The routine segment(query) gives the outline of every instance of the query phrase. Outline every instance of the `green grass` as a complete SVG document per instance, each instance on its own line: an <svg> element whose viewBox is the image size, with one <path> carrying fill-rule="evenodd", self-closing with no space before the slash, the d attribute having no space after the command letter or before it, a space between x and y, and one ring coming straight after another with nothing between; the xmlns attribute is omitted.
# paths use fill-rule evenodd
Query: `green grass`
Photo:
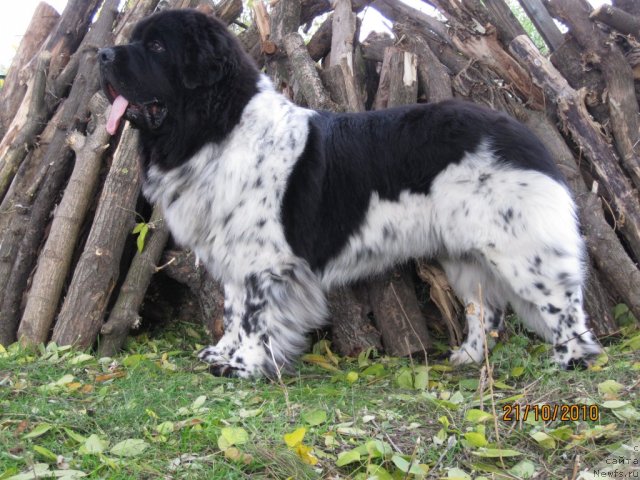
<svg viewBox="0 0 640 480"><path fill-rule="evenodd" d="M629 326L624 340L608 348L608 359L591 371L561 372L549 363L547 349L521 332L512 332L507 343L499 343L491 356L492 374L480 366L454 370L445 363L429 364L364 355L357 359L337 359L323 342L315 346L315 354L279 382L215 379L193 358L193 349L204 342L204 333L183 324L153 339L143 334L129 343L127 352L113 359L101 359L53 345L30 352L16 346L0 351L0 478L46 478L42 472L81 472L88 478L122 479L349 478L424 478L459 478L562 478L572 478L577 455L582 468L595 466L623 443L630 444L639 419L637 390L640 367L640 334ZM599 411L599 420L553 421L534 420L532 412L526 421L503 421L503 406L514 404L595 404Z"/></svg>

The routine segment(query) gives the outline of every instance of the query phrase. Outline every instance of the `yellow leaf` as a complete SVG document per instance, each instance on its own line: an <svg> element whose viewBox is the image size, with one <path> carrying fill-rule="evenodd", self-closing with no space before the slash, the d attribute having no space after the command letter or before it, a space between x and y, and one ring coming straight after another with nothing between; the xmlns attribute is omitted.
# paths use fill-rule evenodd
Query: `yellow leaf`
<svg viewBox="0 0 640 480"><path fill-rule="evenodd" d="M288 447L293 448L302 443L303 440L306 433L306 428L301 427L292 432L284 435L284 440Z"/></svg>
<svg viewBox="0 0 640 480"><path fill-rule="evenodd" d="M308 446L302 444L298 444L295 448L295 452L300 458L303 462L309 465L315 465L318 463L318 459L312 454L312 448Z"/></svg>
<svg viewBox="0 0 640 480"><path fill-rule="evenodd" d="M302 360L309 363L316 365L327 370L334 371L340 370L332 364L325 356L316 354L307 354L302 356Z"/></svg>

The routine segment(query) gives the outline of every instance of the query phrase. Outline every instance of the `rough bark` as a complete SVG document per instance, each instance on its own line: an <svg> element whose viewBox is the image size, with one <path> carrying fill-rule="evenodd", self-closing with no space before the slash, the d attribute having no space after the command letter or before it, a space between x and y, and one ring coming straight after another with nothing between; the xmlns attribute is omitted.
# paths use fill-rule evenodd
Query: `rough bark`
<svg viewBox="0 0 640 480"><path fill-rule="evenodd" d="M447 99L452 97L452 89L451 78L446 68L439 60L429 45L422 36L414 34L413 29L409 25L397 23L394 27L394 31L402 40L401 45L407 50L418 56L418 67L417 67L420 89L423 93L424 98L431 102L436 102Z"/></svg>
<svg viewBox="0 0 640 480"><path fill-rule="evenodd" d="M89 107L93 121L91 133L87 138L77 131L70 135L68 141L76 156L75 166L61 201L57 208L46 242L39 256L37 268L34 275L21 322L22 330L33 332L35 339L45 339L55 318L66 278L69 272L79 233L88 211L97 185L104 152L108 146L109 136L105 128L108 102L100 92L93 97Z"/></svg>
<svg viewBox="0 0 640 480"><path fill-rule="evenodd" d="M415 103L417 96L418 85L417 78L417 57L412 53L393 47L388 47L385 52L384 58L381 70L379 87L374 102L374 109L378 110L390 107Z"/></svg>
<svg viewBox="0 0 640 480"><path fill-rule="evenodd" d="M336 99L340 104L344 105L351 111L364 111L364 101L362 92L359 72L356 66L354 51L354 41L357 28L356 21L356 16L352 11L351 0L341 0L336 2L333 17L331 49L329 56L328 66L324 69L323 77L334 86L331 91L339 92Z"/></svg>
<svg viewBox="0 0 640 480"><path fill-rule="evenodd" d="M368 287L371 304L376 325L381 334L384 347L386 353L393 356L404 356L426 354L430 346L429 335L424 318L417 301L413 279L409 270L405 268L396 270L382 279L371 282Z"/></svg>
<svg viewBox="0 0 640 480"><path fill-rule="evenodd" d="M162 261L161 271L169 277L187 286L196 298L199 306L203 323L215 342L224 334L223 321L224 295L220 284L212 279L204 267L197 265L195 256L192 252L184 251L165 251Z"/></svg>
<svg viewBox="0 0 640 480"><path fill-rule="evenodd" d="M17 170L29 151L37 141L37 136L42 130L42 125L46 124L47 112L45 101L46 78L51 57L49 52L43 52L39 57L35 71L29 86L27 99L29 106L26 121L21 128L4 153L0 149L0 202L4 197Z"/></svg>
<svg viewBox="0 0 640 480"><path fill-rule="evenodd" d="M241 14L243 10L243 5L242 0L224 0L216 4L213 8L213 14L221 20L227 24L233 23Z"/></svg>
<svg viewBox="0 0 640 480"><path fill-rule="evenodd" d="M526 32L509 7L504 0L464 0L463 4L471 13L485 25L489 24L496 28L497 32L498 38L503 45L507 45L517 36L526 34Z"/></svg>
<svg viewBox="0 0 640 480"><path fill-rule="evenodd" d="M38 253L49 219L62 187L70 172L72 155L66 140L68 133L77 129L82 130L88 118L88 105L90 99L99 87L97 67L94 51L87 49L78 74L68 97L63 106L63 111L55 133L43 159L44 175L39 189L33 199L29 213L28 224L14 260L11 273L6 279L0 279L0 291L5 292L0 309L0 323L7 322L15 324L17 315L19 316L22 297L27 285L28 279L38 258ZM108 0L93 28L84 40L93 45L105 45L111 42L111 31L116 14L117 0ZM46 340L46 333L39 332L44 335L33 340L37 343Z"/></svg>
<svg viewBox="0 0 640 480"><path fill-rule="evenodd" d="M319 77L314 63L309 55L302 38L298 33L290 33L282 40L294 73L295 88L299 89L304 97L308 105L312 108L336 111L338 107L332 100L326 91Z"/></svg>
<svg viewBox="0 0 640 480"><path fill-rule="evenodd" d="M463 311L463 307L453 291L447 280L445 273L440 267L428 262L420 259L417 263L417 273L421 280L429 285L429 295L430 299L437 307L449 333L450 346L456 346L461 344L464 338L463 334L463 330L460 320Z"/></svg>
<svg viewBox="0 0 640 480"><path fill-rule="evenodd" d="M119 291L117 299L109 315L107 322L101 327L98 354L102 356L111 356L121 349L125 342L130 331L136 327L140 321L139 312L152 276L157 270L157 266L169 236L169 232L163 222L163 213L160 207L156 206L149 221L150 231L145 240L142 252L137 252L130 266L125 279Z"/></svg>
<svg viewBox="0 0 640 480"><path fill-rule="evenodd" d="M356 15L352 12L351 5L351 0L336 0L332 20L331 55L329 67L340 65L345 59L349 69L349 73L354 76L353 72L354 68L353 62L354 40L356 29Z"/></svg>
<svg viewBox="0 0 640 480"><path fill-rule="evenodd" d="M119 275L120 261L125 242L134 224L136 202L140 191L139 171L138 134L127 124L114 156L114 160L104 185L91 230L82 254L77 264L65 299L53 331L52 340L61 345L75 344L80 348L86 348L93 344L102 325L107 305ZM39 342L44 340L39 333L21 326L19 336L24 337L31 342Z"/></svg>
<svg viewBox="0 0 640 480"><path fill-rule="evenodd" d="M397 22L405 23L410 22L420 25L428 32L434 35L440 40L450 43L450 37L445 24L433 17L417 10L404 3L399 0L374 0L370 5L377 10L388 19Z"/></svg>
<svg viewBox="0 0 640 480"><path fill-rule="evenodd" d="M621 33L634 35L636 38L640 38L640 17L628 13L623 10L610 5L604 4L595 9L590 15L590 19L599 21L617 30Z"/></svg>
<svg viewBox="0 0 640 480"><path fill-rule="evenodd" d="M271 78L277 90L282 91L286 96L292 97L289 91L289 66L288 59L283 53L285 52L282 43L286 35L297 30L300 24L301 10L301 6L299 0L280 0L273 8L271 12L269 28L270 32L269 40L275 44L277 50L267 59L267 73Z"/></svg>
<svg viewBox="0 0 640 480"><path fill-rule="evenodd" d="M351 287L345 287L331 291L328 296L330 307L330 316L334 320L332 324L332 346L338 354L354 357L371 346L379 351L383 350L380 333L372 324L369 315L371 308L368 301L369 292L366 286L362 284Z"/></svg>
<svg viewBox="0 0 640 480"><path fill-rule="evenodd" d="M599 65L603 74L608 90L608 97L609 115L613 137L622 162L636 187L640 189L640 113L634 87L633 73L621 50L588 18L592 7L584 0L550 0L549 5L553 14L561 19L570 27L572 34L583 48L593 64Z"/></svg>
<svg viewBox="0 0 640 480"><path fill-rule="evenodd" d="M612 0L613 6L625 11L633 15L640 16L640 3L635 0Z"/></svg>
<svg viewBox="0 0 640 480"><path fill-rule="evenodd" d="M28 65L33 59L56 24L60 16L56 10L45 2L40 2L34 11L33 15L25 33L15 54L6 76L3 87L0 91L0 104L2 108L0 112L0 138L4 137L8 127L15 115L27 91L27 82L31 75Z"/></svg>
<svg viewBox="0 0 640 480"><path fill-rule="evenodd" d="M41 185L47 170L46 166L42 166L42 159L57 130L56 126L62 111L60 110L50 121L41 135L39 142L21 165L15 177L10 189L0 206L0 280L4 281L0 289L0 301L3 300L6 292L6 283L11 273L20 243L24 237L29 219L31 204ZM7 345L15 341L19 319L19 315L13 315L7 318L0 312L0 344Z"/></svg>
<svg viewBox="0 0 640 480"><path fill-rule="evenodd" d="M325 57L331 51L331 43L333 23L333 16L330 14L314 33L307 44L307 48L310 56L316 62Z"/></svg>
<svg viewBox="0 0 640 480"><path fill-rule="evenodd" d="M564 37L544 5L542 0L518 0L520 4L542 37L551 52L555 51L564 41Z"/></svg>
<svg viewBox="0 0 640 480"><path fill-rule="evenodd" d="M70 56L78 47L86 34L96 12L101 3L101 0L69 0L61 16L57 26L47 40L45 47L46 50L51 52L52 56L52 61L49 74L49 79L54 79L62 70L69 60Z"/></svg>
<svg viewBox="0 0 640 480"><path fill-rule="evenodd" d="M557 113L563 125L583 154L589 161L595 175L616 213L619 231L625 236L636 258L640 258L640 206L637 199L637 195L628 179L624 174L611 147L603 137L597 125L594 124L585 107L582 95L571 88L566 81L547 59L539 53L528 37L520 36L513 40L509 49L528 67L536 82L543 87L549 98L557 107Z"/></svg>
<svg viewBox="0 0 640 480"><path fill-rule="evenodd" d="M563 44L559 45L549 58L553 64L572 87L576 90L585 89L585 97L589 111L599 123L604 124L608 123L608 107L606 104L606 85L602 73L588 64L586 59L580 46L571 35L567 35L566 40Z"/></svg>

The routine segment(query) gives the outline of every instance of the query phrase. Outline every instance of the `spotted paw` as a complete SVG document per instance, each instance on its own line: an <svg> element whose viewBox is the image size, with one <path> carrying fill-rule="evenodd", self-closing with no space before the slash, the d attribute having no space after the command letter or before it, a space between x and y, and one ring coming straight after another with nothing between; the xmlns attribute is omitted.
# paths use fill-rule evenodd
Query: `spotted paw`
<svg viewBox="0 0 640 480"><path fill-rule="evenodd" d="M584 334L580 337L573 338L563 343L554 346L554 360L562 368L566 370L579 370L587 368L593 364L598 356L602 353L602 348L597 342L596 338L591 333Z"/></svg>
<svg viewBox="0 0 640 480"><path fill-rule="evenodd" d="M197 355L200 360L210 364L223 363L230 356L221 349L220 349L215 346L208 346L198 351Z"/></svg>
<svg viewBox="0 0 640 480"><path fill-rule="evenodd" d="M480 363L483 358L483 352L479 350L470 348L468 345L462 344L459 349L452 351L450 355L449 360L452 365L463 365L475 363Z"/></svg>

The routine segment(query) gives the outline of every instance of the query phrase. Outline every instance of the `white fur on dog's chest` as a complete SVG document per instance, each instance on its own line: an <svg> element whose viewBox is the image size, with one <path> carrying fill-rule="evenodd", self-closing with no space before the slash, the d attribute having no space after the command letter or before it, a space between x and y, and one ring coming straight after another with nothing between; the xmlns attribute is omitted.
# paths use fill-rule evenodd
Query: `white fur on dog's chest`
<svg viewBox="0 0 640 480"><path fill-rule="evenodd" d="M162 205L168 225L177 241L193 250L207 266L211 274L223 281L240 281L249 273L270 266L275 255L291 254L280 219L282 199L291 170L305 145L308 129L308 111L295 107L270 89L257 95L247 106L238 125L223 143L206 145L183 166L164 173L151 166L143 191L149 199ZM265 116L263 111L270 111L271 115Z"/></svg>

